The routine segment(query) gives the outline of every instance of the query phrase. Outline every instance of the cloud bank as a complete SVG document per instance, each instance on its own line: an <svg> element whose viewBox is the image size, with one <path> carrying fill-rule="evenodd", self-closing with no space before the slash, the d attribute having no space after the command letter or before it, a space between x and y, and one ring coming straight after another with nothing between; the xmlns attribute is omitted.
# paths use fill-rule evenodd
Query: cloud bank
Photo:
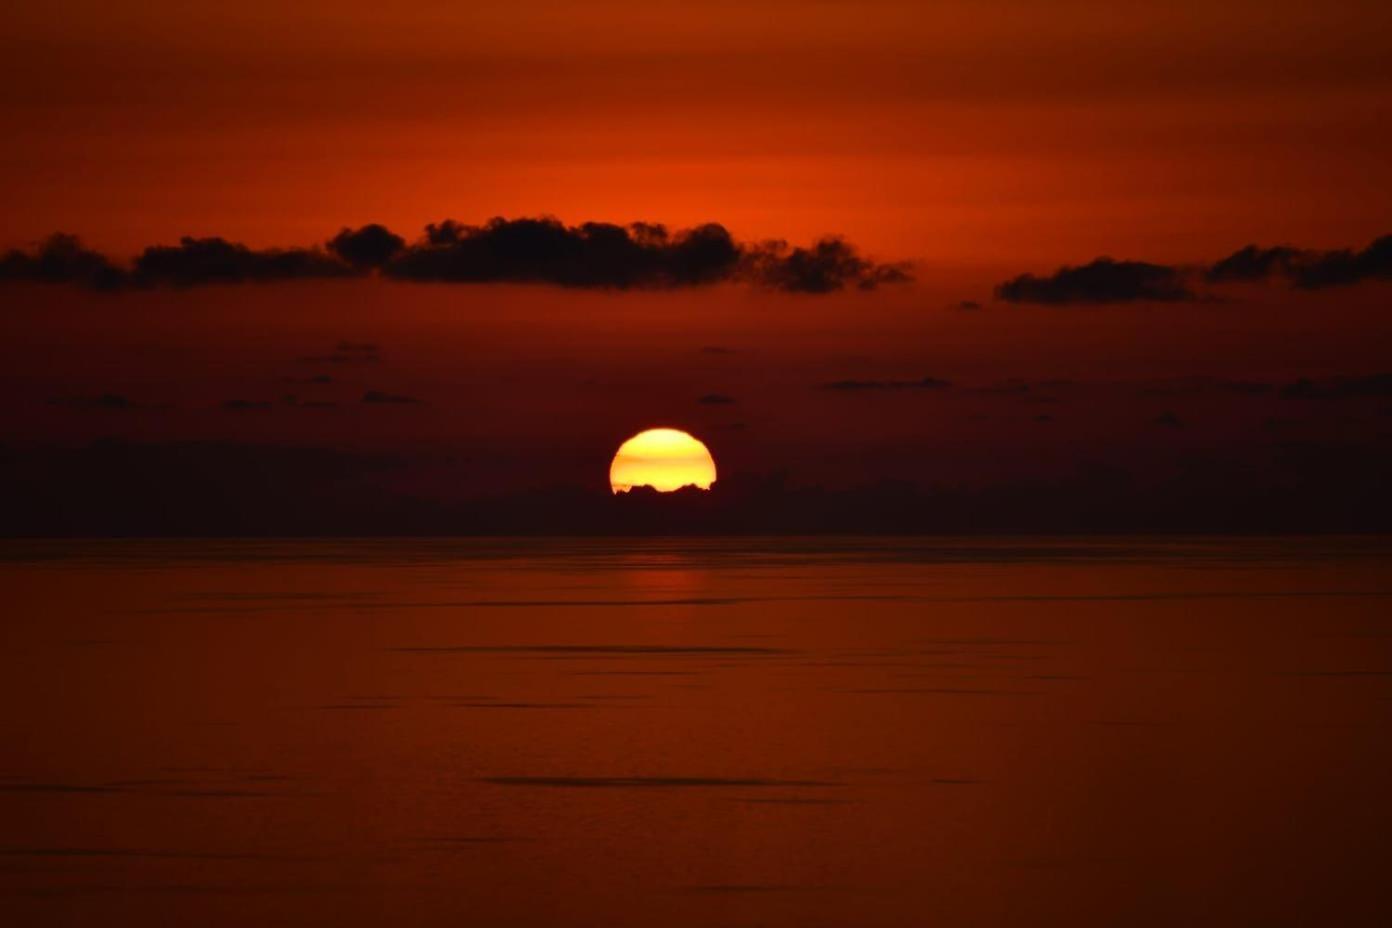
<svg viewBox="0 0 1392 928"><path fill-rule="evenodd" d="M1327 251L1304 250L1285 245L1266 248L1250 245L1221 260L1208 269L1206 275L1209 280L1259 280L1283 276L1298 288L1311 289L1353 284L1369 280L1392 280L1392 234L1376 239L1362 250L1342 249Z"/></svg>
<svg viewBox="0 0 1392 928"><path fill-rule="evenodd" d="M1046 277L1024 274L998 285L995 291L997 298L1007 302L1048 304L1103 303L1142 301L1187 301L1197 298L1177 268L1137 261L1117 261L1103 256L1083 266L1065 266Z"/></svg>
<svg viewBox="0 0 1392 928"><path fill-rule="evenodd" d="M1267 247L1250 244L1208 265L1189 267L1134 261L1118 261L1104 256L1082 266L1065 266L1046 276L1022 274L995 287L996 298L1005 302L1053 305L1193 301L1203 298L1196 288L1200 284L1223 284L1283 280L1296 289L1313 290L1377 280L1392 280L1392 235L1379 237L1363 249L1312 250L1286 245Z"/></svg>
<svg viewBox="0 0 1392 928"><path fill-rule="evenodd" d="M911 280L908 265L876 263L840 237L823 238L809 247L793 247L782 241L738 242L722 225L711 223L684 230L670 230L662 224L637 222L625 226L593 222L572 226L547 218L493 219L480 226L448 220L428 225L420 238L411 243L378 223L342 230L321 247L258 249L218 237L181 239L177 245L147 246L128 267L86 247L74 236L59 233L28 250L12 250L0 257L0 281L65 283L101 289L350 278L376 274L391 280L448 283L522 283L598 289L676 289L726 282L741 282L792 293L822 294L848 289L866 289Z"/></svg>

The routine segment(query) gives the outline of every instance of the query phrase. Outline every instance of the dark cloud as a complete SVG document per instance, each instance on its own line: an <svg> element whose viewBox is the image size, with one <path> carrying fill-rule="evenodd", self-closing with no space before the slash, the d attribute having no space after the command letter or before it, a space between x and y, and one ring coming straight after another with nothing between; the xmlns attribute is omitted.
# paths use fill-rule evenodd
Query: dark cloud
<svg viewBox="0 0 1392 928"><path fill-rule="evenodd" d="M77 237L61 233L52 235L31 251L11 250L0 257L0 281L77 284L98 289L110 289L120 286L124 281L126 275L103 255L85 248Z"/></svg>
<svg viewBox="0 0 1392 928"><path fill-rule="evenodd" d="M361 402L365 404L414 404L420 401L410 396L393 394L377 390L368 390L363 394Z"/></svg>
<svg viewBox="0 0 1392 928"><path fill-rule="evenodd" d="M1217 262L1205 271L1205 277L1211 281L1252 281L1283 277L1300 289L1318 289L1331 286L1347 285L1369 280L1392 279L1392 234L1375 240L1362 250L1342 249L1327 251L1306 250L1284 245L1267 248L1250 245Z"/></svg>
<svg viewBox="0 0 1392 928"><path fill-rule="evenodd" d="M305 409L321 409L336 408L338 404L331 401L305 400L294 394L288 394L282 397L282 403L287 406Z"/></svg>
<svg viewBox="0 0 1392 928"><path fill-rule="evenodd" d="M1297 249L1287 246L1264 248L1254 245L1249 245L1218 261L1207 269L1204 276L1211 282L1240 281L1250 281L1264 279L1279 273L1289 273L1304 253Z"/></svg>
<svg viewBox="0 0 1392 928"><path fill-rule="evenodd" d="M1200 280L1216 284L1283 278L1299 289L1316 289L1373 280L1392 280L1392 234L1378 238L1362 250L1344 249L1324 251L1302 249L1287 245L1266 247L1250 244L1206 267L1188 268L1137 261L1118 261L1104 257L1082 266L1065 266L1046 277L1024 274L996 286L996 297L1007 302L1061 305L1153 301L1174 302L1200 299L1192 284Z"/></svg>
<svg viewBox="0 0 1392 928"><path fill-rule="evenodd" d="M747 249L744 259L743 275L762 285L790 292L807 293L828 293L852 286L862 289L873 289L882 284L906 282L912 279L906 264L880 265L861 257L854 247L839 238L823 238L810 248L789 248L783 241L769 242Z"/></svg>
<svg viewBox="0 0 1392 928"><path fill-rule="evenodd" d="M552 218L494 219L479 227L448 220L427 226L425 239L408 247L383 270L393 278L426 281L544 283L572 287L609 288L671 288L739 280L790 292L827 293L850 287L868 288L910 279L905 265L879 265L859 255L852 246L838 238L825 238L809 248L790 248L781 240L743 246L721 225L712 223L673 233L660 224L636 223L625 226L603 223L567 226Z"/></svg>
<svg viewBox="0 0 1392 928"><path fill-rule="evenodd" d="M998 383L974 389L970 392L989 395L999 395L1022 396L1030 393L1032 388L1029 382L1018 379L1010 379Z"/></svg>
<svg viewBox="0 0 1392 928"><path fill-rule="evenodd" d="M225 410L238 412L247 411L263 411L271 409L273 404L268 401L255 401L237 398L225 401L221 404L221 408Z"/></svg>
<svg viewBox="0 0 1392 928"><path fill-rule="evenodd" d="M525 282L576 287L679 287L727 279L739 262L739 247L721 225L707 225L673 235L663 225L588 223L570 228L551 218L494 219L483 225L465 225L451 219L427 226L425 238L409 248L385 270L389 276L406 280L470 282Z"/></svg>
<svg viewBox="0 0 1392 928"><path fill-rule="evenodd" d="M980 302L973 300L962 300L950 305L949 308L963 311L976 311L983 308Z"/></svg>
<svg viewBox="0 0 1392 928"><path fill-rule="evenodd" d="M996 297L1007 302L1059 305L1080 303L1091 304L1143 301L1188 301L1196 298L1185 282L1182 272L1174 267L1137 261L1118 261L1104 257L1082 266L1065 266L1045 278L1026 273L996 286Z"/></svg>
<svg viewBox="0 0 1392 928"><path fill-rule="evenodd" d="M675 232L658 223L635 222L625 226L595 222L570 227L550 217L511 219L495 218L480 226L448 219L426 227L423 237L411 244L378 223L341 231L322 248L256 249L218 237L181 239L178 245L148 246L127 270L100 254L86 249L72 236L56 235L30 251L12 251L0 258L0 280L69 283L109 289L125 286L172 286L353 277L376 272L396 280L465 283L531 283L582 288L676 288L737 281L798 293L826 293L849 288L869 289L910 279L907 264L880 264L860 255L852 245L832 236L803 249L777 241L750 244L737 242L724 227L714 222Z"/></svg>
<svg viewBox="0 0 1392 928"><path fill-rule="evenodd" d="M405 246L405 240L380 224L373 223L354 230L345 228L327 243L328 250L355 268L379 268L398 254Z"/></svg>
<svg viewBox="0 0 1392 928"><path fill-rule="evenodd" d="M1392 397L1392 372L1365 376L1347 376L1318 379L1302 378L1283 387L1280 392L1281 397L1289 399L1337 399L1379 397Z"/></svg>
<svg viewBox="0 0 1392 928"><path fill-rule="evenodd" d="M333 377L326 374L322 374L305 377L289 377L283 378L284 382L292 384L305 385L325 385L333 383Z"/></svg>
<svg viewBox="0 0 1392 928"><path fill-rule="evenodd" d="M1274 385L1263 382L1198 376L1174 379L1144 385L1137 391L1140 395L1159 396L1174 396L1212 394L1224 394L1242 396L1256 396L1274 393Z"/></svg>
<svg viewBox="0 0 1392 928"><path fill-rule="evenodd" d="M699 397L698 402L705 405L728 405L737 402L733 397L723 394L717 393L710 393Z"/></svg>
<svg viewBox="0 0 1392 928"><path fill-rule="evenodd" d="M448 220L427 226L424 239L410 246L384 270L393 278L425 281L542 283L573 287L677 287L713 282L729 278L741 260L739 247L723 227L712 224L673 234L662 225L638 223L625 227L606 223L588 223L570 228L550 218L508 220L498 217L479 227Z"/></svg>
<svg viewBox="0 0 1392 928"><path fill-rule="evenodd" d="M263 282L342 277L351 275L354 271L338 259L321 251L299 248L258 250L217 237L196 239L185 236L177 246L150 246L136 259L132 274L136 283L151 285L192 286L221 283Z"/></svg>
<svg viewBox="0 0 1392 928"><path fill-rule="evenodd" d="M1361 281L1378 279L1385 280L1392 279L1392 234L1378 238L1362 251L1340 250L1321 253L1296 267L1292 278L1296 286L1307 289L1315 289L1329 286L1353 284Z"/></svg>
<svg viewBox="0 0 1392 928"><path fill-rule="evenodd" d="M1281 431L1262 447L1186 454L1158 472L1144 466L1084 465L1072 472L985 483L880 481L841 489L801 483L786 474L725 474L711 489L612 495L606 486L556 487L455 499L420 492L411 475L419 468L433 470L438 461L324 449L189 442L158 446L105 440L85 447L0 445L0 481L11 490L0 536L162 535L166 536L457 535L462 525L479 535L789 534L1206 531L1387 531L1392 525L1392 495L1385 493L1386 475L1392 466L1392 439L1367 437L1324 443L1290 441Z"/></svg>
<svg viewBox="0 0 1392 928"><path fill-rule="evenodd" d="M922 390L940 390L949 389L952 385L951 381L930 377L925 377L918 380L907 381L901 380L859 380L849 379L830 382L821 385L821 389L850 392L917 389Z"/></svg>
<svg viewBox="0 0 1392 928"><path fill-rule="evenodd" d="M363 513L381 505L382 492L364 484L364 476L379 473L389 460L322 449L193 442L142 444L107 439L82 447L0 448L0 478L15 490L2 532L6 534L74 534L227 535L309 534L367 528Z"/></svg>

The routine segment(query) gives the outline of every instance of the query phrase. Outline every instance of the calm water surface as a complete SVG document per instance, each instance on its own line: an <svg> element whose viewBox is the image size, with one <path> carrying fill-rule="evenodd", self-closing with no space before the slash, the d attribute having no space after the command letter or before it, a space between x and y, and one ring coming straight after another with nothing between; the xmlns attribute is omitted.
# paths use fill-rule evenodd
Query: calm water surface
<svg viewBox="0 0 1392 928"><path fill-rule="evenodd" d="M0 924L13 925L915 926L1392 924L1392 542L1375 540L740 540L8 543L0 549Z"/></svg>

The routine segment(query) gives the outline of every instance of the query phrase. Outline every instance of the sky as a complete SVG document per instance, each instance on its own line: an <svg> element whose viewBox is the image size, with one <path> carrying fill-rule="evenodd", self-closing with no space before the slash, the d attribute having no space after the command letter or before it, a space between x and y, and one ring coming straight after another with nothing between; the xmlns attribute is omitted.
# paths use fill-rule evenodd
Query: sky
<svg viewBox="0 0 1392 928"><path fill-rule="evenodd" d="M1377 527L1387 513L1365 504L1389 455L1392 234L1392 10L1384 3L801 2L173 3L56 2L9 11L0 31L0 423L8 481L28 503L8 532L144 529L124 504L129 470L170 491L159 506L188 509L189 497L257 494L299 498L332 482L340 491L307 506L305 520L374 499L363 530L391 527L394 505L450 505L561 486L606 491L609 461L620 442L647 427L684 427L708 444L722 476L783 474L791 484L849 494L841 510L873 508L856 489L897 481L955 500L949 525L1012 528L1155 527L1158 494L1180 488L1187 526L1252 526ZM1019 496L1058 498L1057 509L1021 507ZM183 527L220 533L225 512Z"/></svg>

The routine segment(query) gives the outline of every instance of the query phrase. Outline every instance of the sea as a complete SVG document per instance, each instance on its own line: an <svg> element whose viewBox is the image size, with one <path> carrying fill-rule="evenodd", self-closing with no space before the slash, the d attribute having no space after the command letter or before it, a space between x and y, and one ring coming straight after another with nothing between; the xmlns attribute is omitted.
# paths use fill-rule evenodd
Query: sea
<svg viewBox="0 0 1392 928"><path fill-rule="evenodd" d="M762 926L1277 926L1392 925L1392 538L1011 538L746 538L7 541L0 550L0 924L8 926Z"/></svg>

